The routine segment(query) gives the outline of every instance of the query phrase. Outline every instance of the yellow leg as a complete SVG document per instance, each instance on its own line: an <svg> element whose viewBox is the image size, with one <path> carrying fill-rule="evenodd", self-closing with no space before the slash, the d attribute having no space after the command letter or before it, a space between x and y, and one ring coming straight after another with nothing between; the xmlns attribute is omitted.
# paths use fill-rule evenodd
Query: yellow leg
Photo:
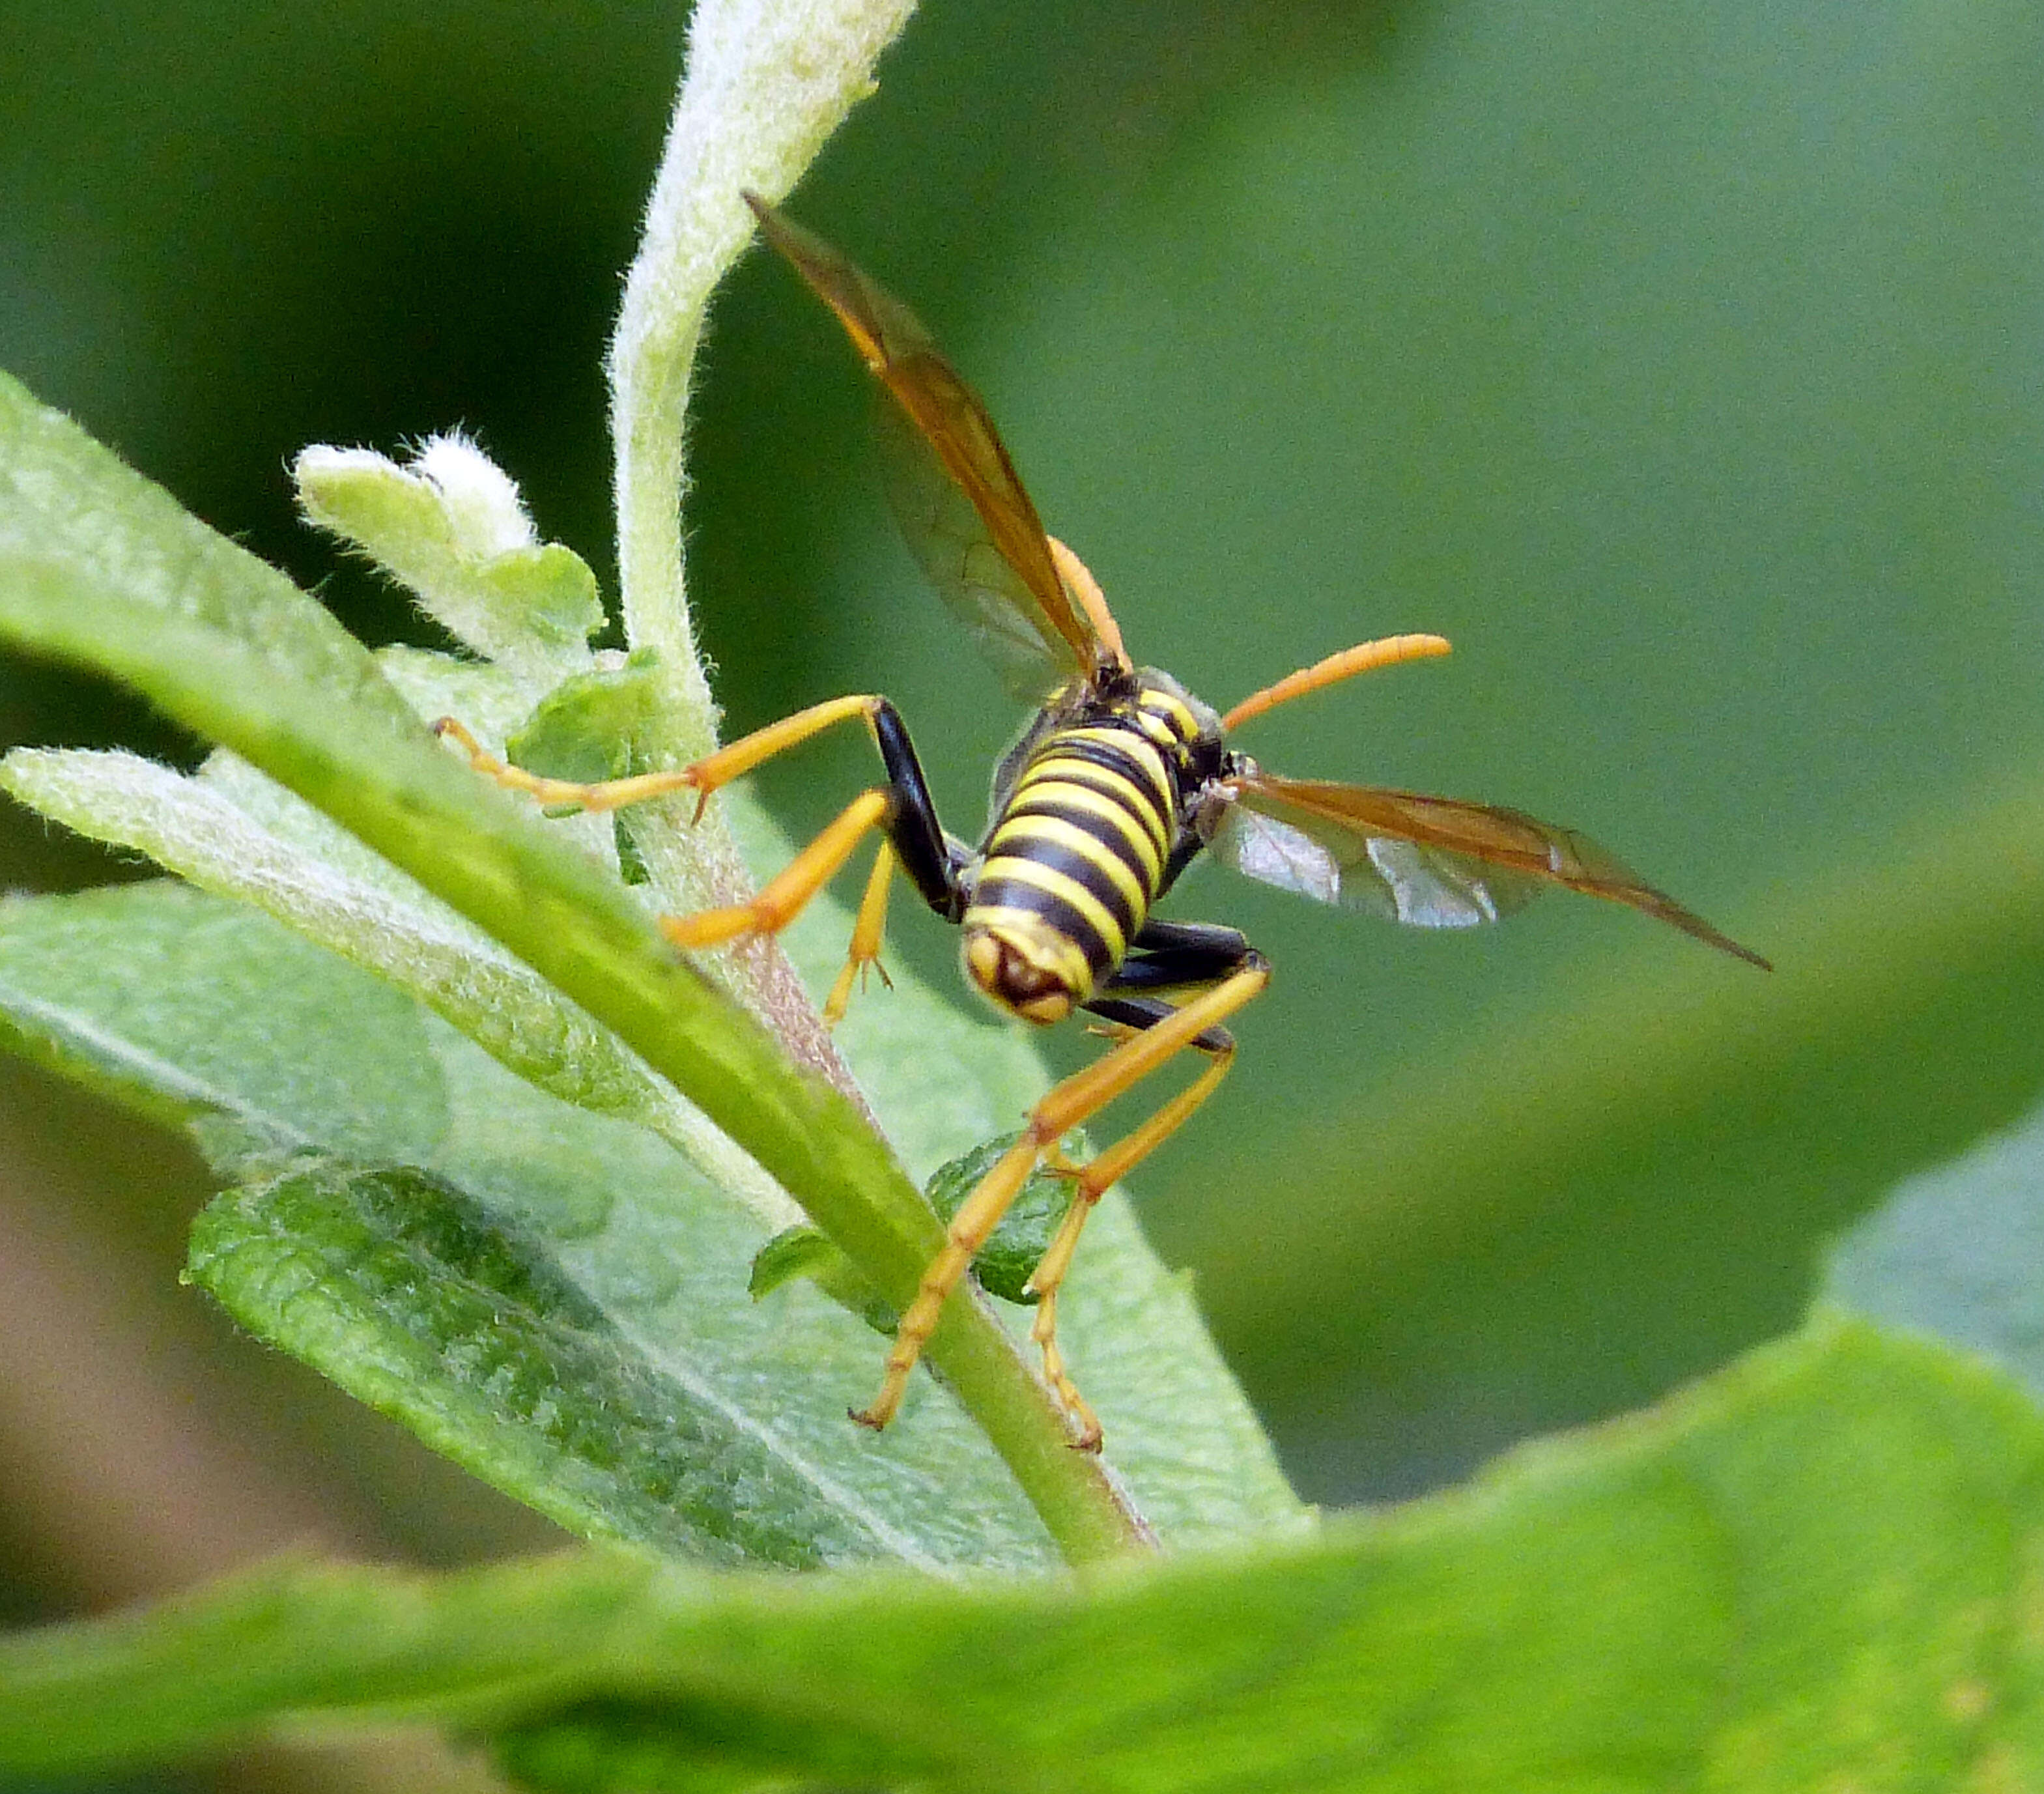
<svg viewBox="0 0 2044 1794"><path fill-rule="evenodd" d="M657 925L669 940L686 950L717 946L746 935L775 934L786 926L845 863L868 832L885 821L890 803L887 792L875 788L859 795L779 874L746 904L702 911L687 916L660 916Z"/></svg>
<svg viewBox="0 0 2044 1794"><path fill-rule="evenodd" d="M451 717L443 717L434 724L434 733L452 739L467 752L473 768L505 787L527 793L547 806L573 805L588 811L609 811L688 789L698 793L697 817L711 793L767 760L839 722L859 715L870 719L881 701L876 696L851 695L811 707L741 739L684 768L594 783L581 783L544 778L507 764L482 747L471 732Z"/></svg>
<svg viewBox="0 0 2044 1794"><path fill-rule="evenodd" d="M548 806L573 805L587 811L607 811L688 789L698 793L697 819L710 794L775 756L841 721L863 716L870 724L883 701L874 695L853 694L816 705L743 737L682 769L591 784L547 778L509 765L484 749L470 731L451 716L435 723L435 733L452 739L467 751L473 768L507 788L525 792ZM773 934L786 926L847 859L866 832L885 821L889 799L878 789L863 794L751 902L678 917L660 917L659 925L669 940L687 950L716 946L748 935ZM888 881L894 862L892 846L884 842L855 927L850 961L826 1005L827 1020L840 1018L855 974L877 962L884 928Z"/></svg>
<svg viewBox="0 0 2044 1794"><path fill-rule="evenodd" d="M452 739L467 752L472 768L504 787L526 793L548 808L572 805L587 811L605 811L697 786L693 767L592 784L547 778L510 765L487 752L465 727L451 717L441 717L432 725L436 735Z"/></svg>
<svg viewBox="0 0 2044 1794"><path fill-rule="evenodd" d="M1057 1085L1034 1107L1021 1138L994 1166L958 1210L947 1231L946 1244L923 1273L916 1296L901 1320L880 1392L868 1408L851 1414L858 1423L878 1429L887 1424L898 1410L909 1378L942 1313L943 1304L1035 1167L1063 1136L1258 995L1269 982L1268 967L1257 961L1239 969L1162 1020L1124 1039L1094 1065ZM1107 1156L1124 1169L1157 1145L1219 1081L1215 1066ZM1097 1423L1089 1441L1082 1416L1081 1446L1097 1446ZM1066 1227L1075 1247L1078 1226L1068 1219Z"/></svg>
<svg viewBox="0 0 2044 1794"><path fill-rule="evenodd" d="M878 849L855 924L846 962L824 1006L823 1016L827 1025L834 1026L844 1015L855 978L863 984L864 971L870 966L878 973L883 984L891 988L891 982L878 958L884 936L886 909L895 856L892 842L883 839Z"/></svg>
<svg viewBox="0 0 2044 1794"><path fill-rule="evenodd" d="M1042 1353L1045 1377L1078 1426L1075 1448L1097 1451L1102 1441L1099 1422L1068 1374L1055 1338L1058 1297L1086 1220L1104 1193L1184 1124L1220 1084L1232 1063L1233 1047L1217 1054L1198 1078L1126 1137L1074 1171L1073 1202L1058 1231L1029 1280L1028 1288L1039 1297L1030 1335Z"/></svg>
<svg viewBox="0 0 2044 1794"><path fill-rule="evenodd" d="M855 694L818 704L755 732L710 754L684 770L690 785L701 793L697 814L710 794L781 753L805 741L834 724L858 716L870 720L883 701L871 694Z"/></svg>

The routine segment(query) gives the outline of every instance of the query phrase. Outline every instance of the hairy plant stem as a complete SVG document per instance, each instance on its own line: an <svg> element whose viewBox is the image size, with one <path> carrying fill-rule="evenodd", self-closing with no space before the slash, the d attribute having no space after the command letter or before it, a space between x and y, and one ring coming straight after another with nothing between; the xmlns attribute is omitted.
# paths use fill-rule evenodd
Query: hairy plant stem
<svg viewBox="0 0 2044 1794"><path fill-rule="evenodd" d="M874 63L912 12L912 0L701 0L690 25L686 67L609 357L622 611L632 647L655 652L663 685L662 739L649 745L658 763L686 764L715 746L717 715L686 605L681 508L686 487L686 424L691 372L712 291L754 232L743 191L782 198L853 104L872 90ZM979 1300L956 1300L929 1354L1009 1464L1067 1557L1076 1562L1140 1542L1147 1531L1093 1463L1068 1449L1064 1420ZM751 888L746 867L715 809L691 827L692 799L634 818L633 835L663 901L680 910L740 901ZM797 1058L864 1106L782 954L767 943L728 960L727 977ZM857 1217L815 1215L849 1249Z"/></svg>

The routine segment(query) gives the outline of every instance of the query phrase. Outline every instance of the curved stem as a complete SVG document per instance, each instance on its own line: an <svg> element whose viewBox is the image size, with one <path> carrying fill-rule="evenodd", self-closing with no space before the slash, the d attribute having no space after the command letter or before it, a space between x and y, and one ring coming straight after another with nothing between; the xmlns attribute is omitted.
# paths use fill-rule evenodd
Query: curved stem
<svg viewBox="0 0 2044 1794"><path fill-rule="evenodd" d="M714 744L715 709L697 652L686 600L680 507L686 486L685 431L691 370L712 290L752 236L754 220L740 196L748 187L778 199L788 190L851 106L872 89L874 63L913 11L912 0L700 0L690 25L686 67L609 355L621 603L632 644L657 651L671 688L670 747L682 761L698 757Z"/></svg>
<svg viewBox="0 0 2044 1794"><path fill-rule="evenodd" d="M700 758L716 745L717 713L698 651L686 598L681 506L686 487L686 431L692 368L713 290L751 240L755 224L740 196L747 187L777 197L786 193L852 105L872 90L874 63L912 12L913 0L700 0L690 26L686 65L609 355L621 609L632 647L651 651L661 690L654 733L641 743L654 766L677 766ZM750 878L736 843L715 808L692 828L690 803L650 804L633 817L633 839L663 907L678 913L730 905L749 893ZM782 954L772 947L735 958L721 977L782 1039L790 1053L853 1100L863 1102Z"/></svg>
<svg viewBox="0 0 2044 1794"><path fill-rule="evenodd" d="M686 604L681 507L686 486L686 424L692 368L712 290L751 239L755 223L740 195L748 188L776 201L787 192L851 106L872 90L874 63L913 11L913 0L700 0L690 27L686 67L609 357L621 603L627 636L635 650L652 650L663 687L659 739L647 744L655 766L680 765L700 759L716 746L717 715ZM954 1301L931 1346L931 1356L1005 1460L1066 1556L1078 1562L1146 1541L1147 1531L1092 1460L1070 1450L1064 1419L982 1301ZM664 902L684 911L735 904L750 885L735 844L715 812L691 828L692 797L635 819L634 836ZM921 1231L921 1217L891 1217L793 1174L787 1185L884 1289L912 1289L915 1273L900 1234ZM797 1057L859 1101L782 956L774 951L739 957L747 997ZM658 1043L633 1040L658 1067ZM941 1235L929 1216L930 1251Z"/></svg>

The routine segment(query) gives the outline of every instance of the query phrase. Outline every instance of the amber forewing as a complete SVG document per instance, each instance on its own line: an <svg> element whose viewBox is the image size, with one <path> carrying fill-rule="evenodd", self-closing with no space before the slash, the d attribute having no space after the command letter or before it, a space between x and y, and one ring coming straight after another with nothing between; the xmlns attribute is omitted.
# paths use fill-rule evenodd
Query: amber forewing
<svg viewBox="0 0 2044 1794"><path fill-rule="evenodd" d="M1101 651L1097 634L1069 598L1058 577L1040 519L982 401L945 359L913 313L825 241L756 200L751 202L766 238L833 312L912 428L889 432L891 497L910 546L934 584L1001 661L1012 667L1017 645L1038 650L1046 668L1061 675L1089 671ZM948 501L962 494L969 510Z"/></svg>

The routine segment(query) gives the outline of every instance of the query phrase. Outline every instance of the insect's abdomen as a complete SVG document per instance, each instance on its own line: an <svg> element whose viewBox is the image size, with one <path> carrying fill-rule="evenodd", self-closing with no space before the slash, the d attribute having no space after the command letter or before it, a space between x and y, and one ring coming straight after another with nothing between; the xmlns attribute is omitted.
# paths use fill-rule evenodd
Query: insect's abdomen
<svg viewBox="0 0 2044 1794"><path fill-rule="evenodd" d="M1028 1020L1047 1023L1061 1020L1120 964L1156 897L1177 825L1177 782L1158 745L1132 727L1105 723L1054 730L1033 753L990 833L963 924L965 963L975 982L996 1002Z"/></svg>

